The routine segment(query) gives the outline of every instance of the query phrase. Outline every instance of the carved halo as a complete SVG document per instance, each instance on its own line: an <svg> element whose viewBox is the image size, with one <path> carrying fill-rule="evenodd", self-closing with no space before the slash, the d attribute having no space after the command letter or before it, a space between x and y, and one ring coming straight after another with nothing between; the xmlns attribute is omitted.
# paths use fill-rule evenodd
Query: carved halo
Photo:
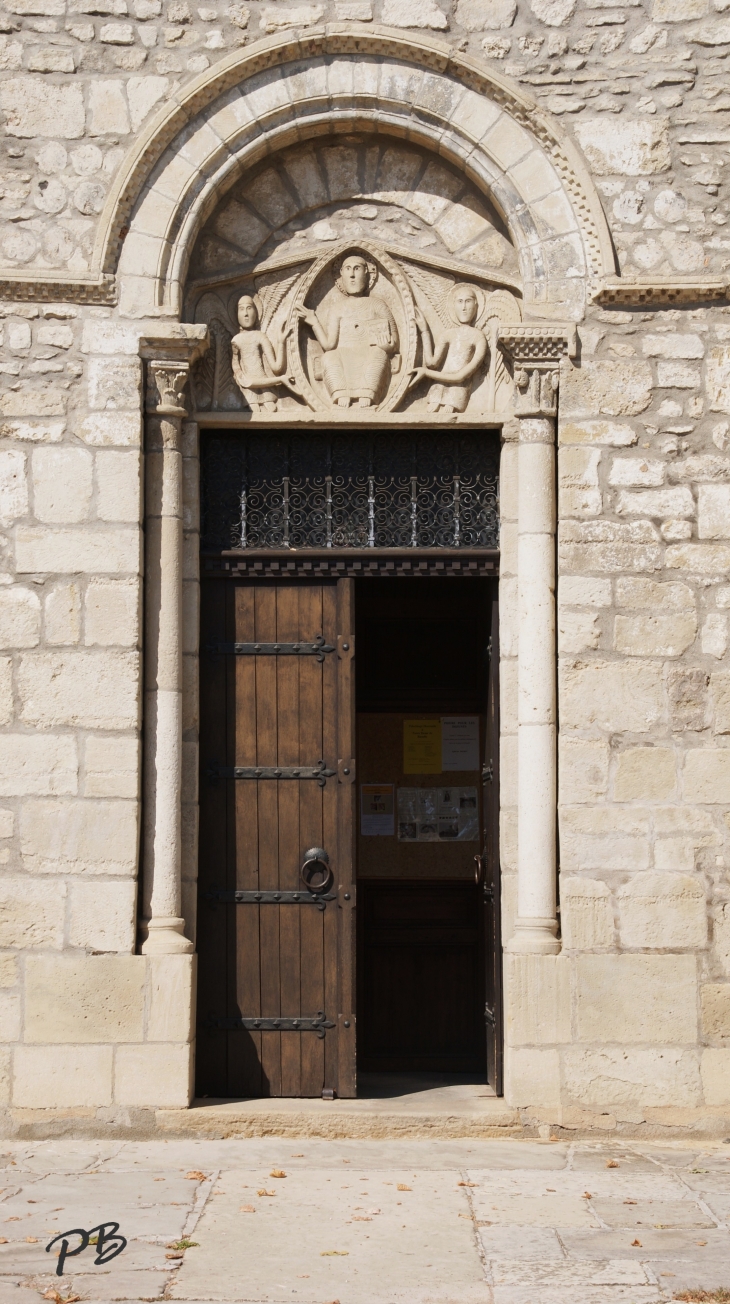
<svg viewBox="0 0 730 1304"><path fill-rule="evenodd" d="M289 320L297 325L298 333L291 340L292 372L305 403L316 412L334 415L338 413L326 397L324 387L311 377L306 357L306 337L299 323L301 308L313 306L306 302L315 286L330 268L333 273L335 286L339 277L342 260L349 254L356 252L364 254L370 270L369 289L374 285L382 270L395 289L400 300L399 349L401 360L399 372L393 375L386 395L381 402L371 409L371 413L394 411L406 393L410 377L409 373L414 365L417 343L417 334L413 296L407 279L398 265L383 249L366 240L361 240L354 246L351 240L339 243L336 248L323 253L311 265L300 281L290 309ZM341 409L343 415L349 414L349 421L362 419L363 410Z"/></svg>

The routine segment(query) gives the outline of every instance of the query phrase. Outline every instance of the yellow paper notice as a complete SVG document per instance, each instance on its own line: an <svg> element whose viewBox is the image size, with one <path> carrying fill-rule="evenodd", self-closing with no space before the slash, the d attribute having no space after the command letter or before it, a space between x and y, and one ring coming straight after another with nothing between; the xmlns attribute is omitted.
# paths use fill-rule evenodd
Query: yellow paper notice
<svg viewBox="0 0 730 1304"><path fill-rule="evenodd" d="M442 732L440 719L424 719L422 720L405 720L403 724L403 774L425 774L442 772Z"/></svg>

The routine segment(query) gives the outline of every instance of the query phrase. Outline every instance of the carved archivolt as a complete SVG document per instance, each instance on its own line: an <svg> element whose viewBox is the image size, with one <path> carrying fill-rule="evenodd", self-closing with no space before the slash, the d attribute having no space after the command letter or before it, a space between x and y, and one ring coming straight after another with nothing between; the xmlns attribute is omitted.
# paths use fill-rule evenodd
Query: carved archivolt
<svg viewBox="0 0 730 1304"><path fill-rule="evenodd" d="M499 329L521 322L519 297L483 276L439 260L400 254L373 241L363 240L265 263L228 287L205 291L196 305L195 318L209 325L212 347L193 375L194 402L198 411L249 411L255 419L290 420L318 414L350 421L375 413L407 413L424 418L499 413L508 409L513 389L509 367L499 343Z"/></svg>

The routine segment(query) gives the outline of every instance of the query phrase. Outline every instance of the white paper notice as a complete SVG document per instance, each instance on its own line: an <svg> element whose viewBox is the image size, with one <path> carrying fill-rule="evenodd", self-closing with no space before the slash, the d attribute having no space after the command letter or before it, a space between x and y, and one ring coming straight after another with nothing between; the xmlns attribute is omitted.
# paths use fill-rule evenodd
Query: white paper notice
<svg viewBox="0 0 730 1304"><path fill-rule="evenodd" d="M466 716L464 717L442 717L442 772L479 770L479 716Z"/></svg>
<svg viewBox="0 0 730 1304"><path fill-rule="evenodd" d="M395 831L394 826L394 785L362 784L361 789L361 836L393 836Z"/></svg>
<svg viewBox="0 0 730 1304"><path fill-rule="evenodd" d="M425 842L460 841L477 841L479 836L478 801L476 787L462 787L434 788L398 788L398 839L402 841Z"/></svg>

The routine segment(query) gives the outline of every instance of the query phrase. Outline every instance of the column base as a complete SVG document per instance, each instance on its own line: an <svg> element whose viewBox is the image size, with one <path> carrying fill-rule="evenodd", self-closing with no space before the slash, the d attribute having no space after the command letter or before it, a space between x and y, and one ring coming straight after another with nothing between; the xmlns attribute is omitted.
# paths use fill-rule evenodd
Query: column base
<svg viewBox="0 0 730 1304"><path fill-rule="evenodd" d="M194 951L194 944L183 936L184 919L175 917L165 917L159 916L142 922L140 928L143 939L140 950L144 955L189 954Z"/></svg>
<svg viewBox="0 0 730 1304"><path fill-rule="evenodd" d="M562 945L555 935L557 931L557 920L547 918L518 918L515 922L515 931L505 948L509 953L524 954L540 954L547 955L559 953Z"/></svg>

